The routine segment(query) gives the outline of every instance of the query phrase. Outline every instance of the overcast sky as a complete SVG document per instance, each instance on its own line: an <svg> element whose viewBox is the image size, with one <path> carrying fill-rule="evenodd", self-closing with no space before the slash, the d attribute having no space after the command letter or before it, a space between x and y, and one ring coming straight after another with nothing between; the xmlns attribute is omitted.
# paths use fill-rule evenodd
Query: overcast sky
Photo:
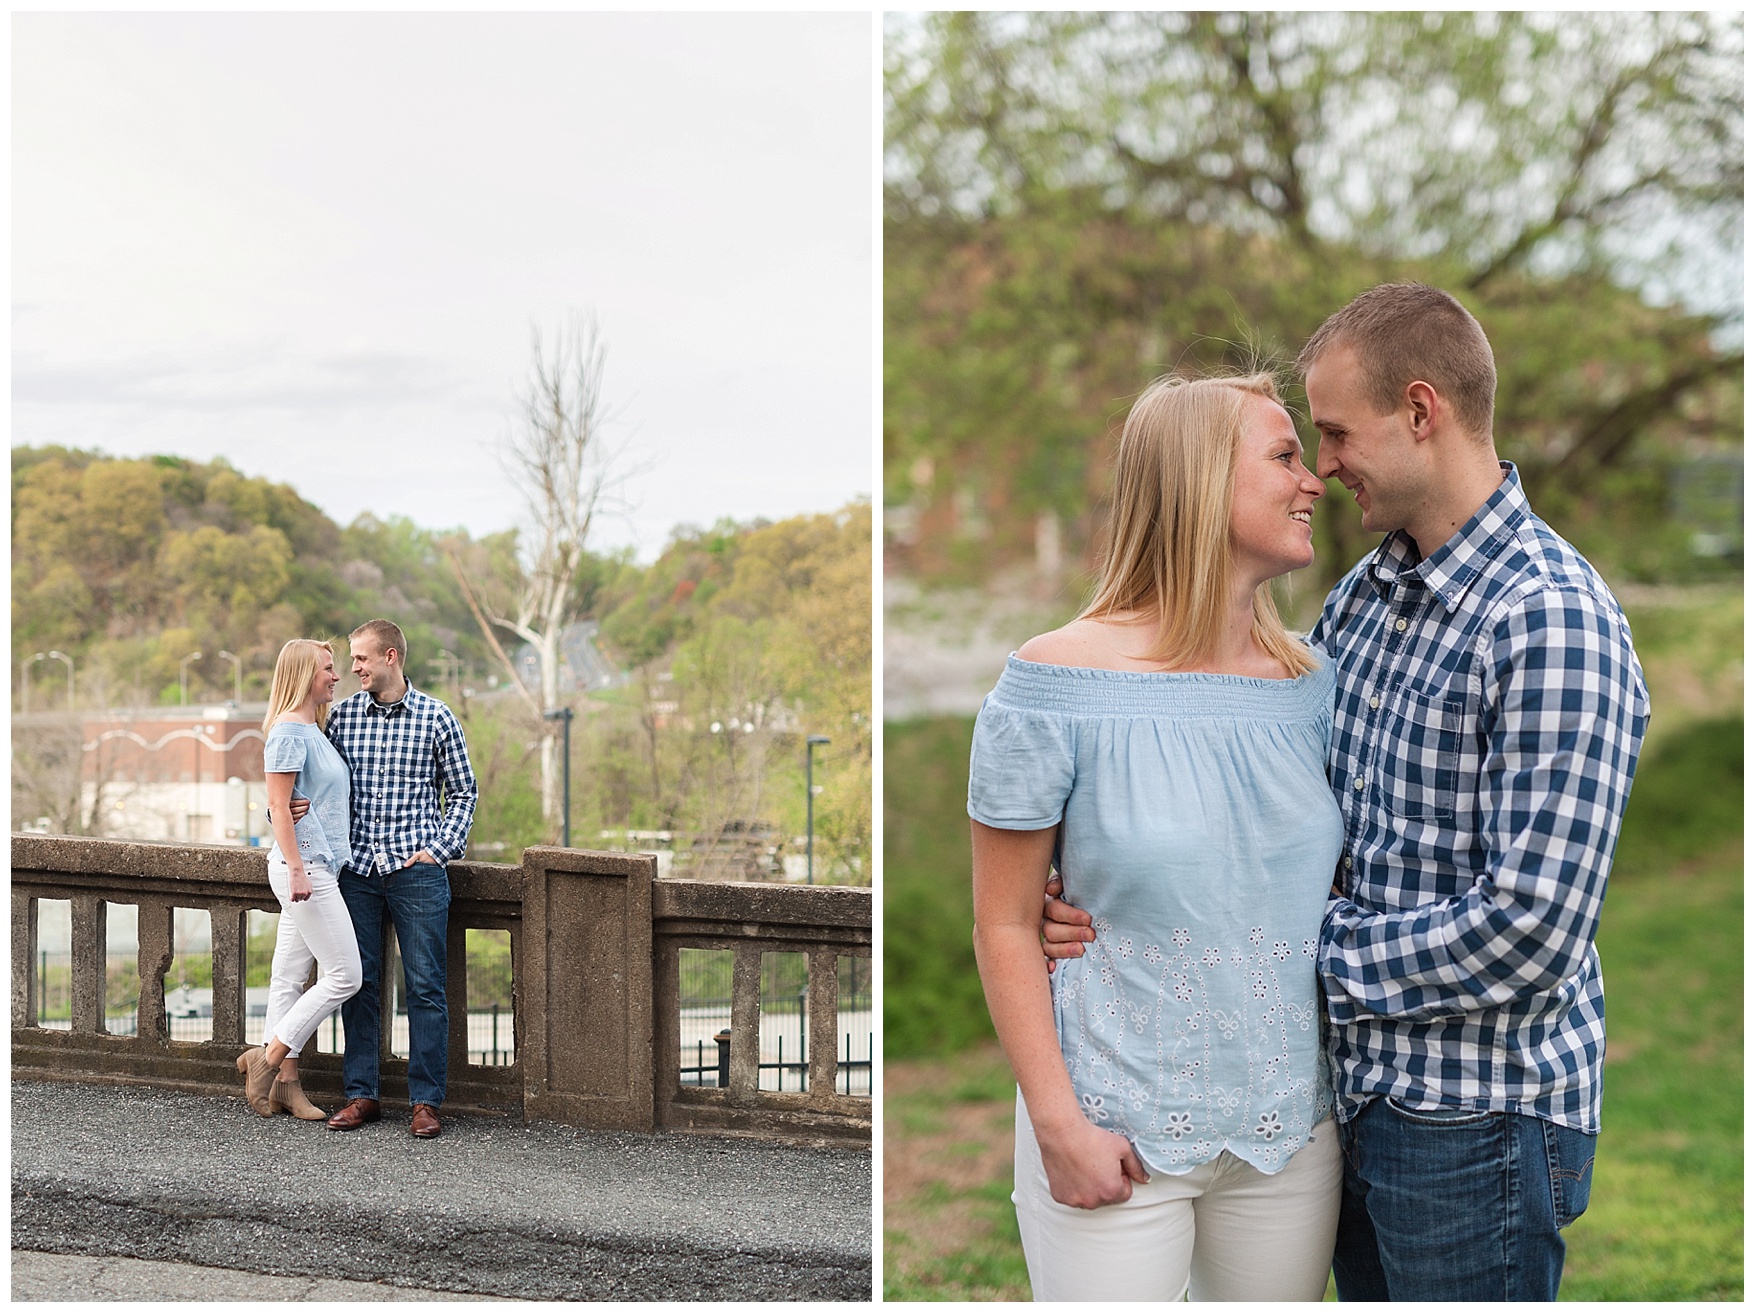
<svg viewBox="0 0 1755 1313"><path fill-rule="evenodd" d="M633 513L605 524L599 548L633 544L651 560L674 525L830 510L872 490L873 60L867 14L601 14L15 15L12 19L12 443L228 459L243 472L288 483L344 525L364 510L483 535L518 523L522 505L495 458L528 366L532 322L552 328L571 309L594 312L609 353L604 385L634 458L652 467L629 484Z"/></svg>

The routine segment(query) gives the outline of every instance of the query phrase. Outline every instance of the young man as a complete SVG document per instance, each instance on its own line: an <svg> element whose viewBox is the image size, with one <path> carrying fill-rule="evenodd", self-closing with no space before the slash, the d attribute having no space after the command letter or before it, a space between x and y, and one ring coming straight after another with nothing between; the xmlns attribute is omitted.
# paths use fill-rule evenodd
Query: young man
<svg viewBox="0 0 1755 1313"><path fill-rule="evenodd" d="M383 969L383 920L391 918L404 967L409 1028L409 1084L412 1135L427 1139L441 1134L438 1110L445 1096L448 1041L446 962L450 888L445 866L464 854L478 792L461 727L446 704L412 688L405 677L407 646L400 627L382 618L362 624L350 636L352 667L362 689L330 710L327 733L351 770L351 863L338 880L360 943L363 981L360 991L343 1005L345 1106L329 1119L329 1128L344 1132L379 1119L380 985Z"/></svg>
<svg viewBox="0 0 1755 1313"><path fill-rule="evenodd" d="M1601 975L1593 942L1614 847L1650 708L1624 616L1595 569L1530 511L1514 467L1497 459L1491 429L1496 374L1481 326L1449 294L1416 284L1373 287L1324 323L1298 358L1320 443L1316 471L1351 491L1368 529L1388 536L1333 588L1311 638L1334 656L1339 687L1329 775L1345 824L1345 845L1319 951L1344 1162L1344 1191L1334 1270L1343 1300L1551 1300L1557 1296L1565 1247L1560 1231L1585 1209L1600 1117L1604 1032ZM1044 930L1062 944L1081 930ZM1083 919L1050 903L1055 920Z"/></svg>

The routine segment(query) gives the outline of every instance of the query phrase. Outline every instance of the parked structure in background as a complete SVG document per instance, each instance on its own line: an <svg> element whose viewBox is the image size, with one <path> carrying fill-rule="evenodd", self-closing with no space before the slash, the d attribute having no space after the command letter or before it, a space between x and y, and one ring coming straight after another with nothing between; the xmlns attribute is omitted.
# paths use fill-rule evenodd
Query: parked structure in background
<svg viewBox="0 0 1755 1313"><path fill-rule="evenodd" d="M219 706L90 712L80 717L80 810L93 834L116 838L260 846L267 845L265 776L263 769L263 704L227 704Z"/></svg>

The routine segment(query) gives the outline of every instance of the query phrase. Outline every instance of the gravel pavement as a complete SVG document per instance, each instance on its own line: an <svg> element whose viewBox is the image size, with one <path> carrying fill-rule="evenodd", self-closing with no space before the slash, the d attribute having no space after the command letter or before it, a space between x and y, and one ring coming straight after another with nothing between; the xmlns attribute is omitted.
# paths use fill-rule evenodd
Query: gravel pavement
<svg viewBox="0 0 1755 1313"><path fill-rule="evenodd" d="M343 1135L288 1117L258 1118L238 1099L207 1098L134 1087L20 1081L11 1085L12 1245L16 1250L151 1260L290 1276L529 1299L869 1299L871 1288L871 1155L865 1152L794 1147L725 1137L594 1132L488 1116L448 1115L441 1138L419 1142L407 1133L407 1109L387 1105L385 1121Z"/></svg>

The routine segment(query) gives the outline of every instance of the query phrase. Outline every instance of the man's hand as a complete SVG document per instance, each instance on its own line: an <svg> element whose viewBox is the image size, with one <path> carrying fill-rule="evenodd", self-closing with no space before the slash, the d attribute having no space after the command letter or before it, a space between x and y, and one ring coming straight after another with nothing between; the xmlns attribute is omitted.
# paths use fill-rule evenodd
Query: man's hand
<svg viewBox="0 0 1755 1313"><path fill-rule="evenodd" d="M309 799L294 797L289 804L288 813L295 825L303 818L310 808ZM268 808L267 815L268 822L272 825L272 808Z"/></svg>
<svg viewBox="0 0 1755 1313"><path fill-rule="evenodd" d="M435 858L425 849L420 849L404 863L404 869L419 863L434 865L439 865Z"/></svg>
<svg viewBox="0 0 1755 1313"><path fill-rule="evenodd" d="M1042 949L1052 973L1056 959L1083 957L1085 943L1094 941L1095 933L1091 926L1092 919L1088 911L1071 905L1060 898L1063 886L1058 872L1052 872L1045 888L1044 905L1044 919L1041 927Z"/></svg>

